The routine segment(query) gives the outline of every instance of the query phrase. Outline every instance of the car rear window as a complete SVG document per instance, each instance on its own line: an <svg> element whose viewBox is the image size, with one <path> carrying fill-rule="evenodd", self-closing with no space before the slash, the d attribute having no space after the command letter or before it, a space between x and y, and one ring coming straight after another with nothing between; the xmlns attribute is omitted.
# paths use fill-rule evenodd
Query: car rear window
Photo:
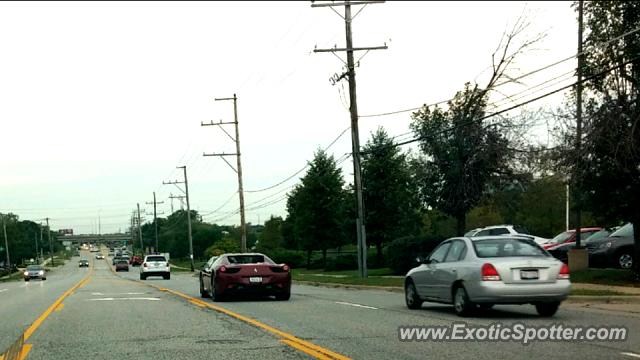
<svg viewBox="0 0 640 360"><path fill-rule="evenodd" d="M264 256L260 255L237 255L233 256L228 256L227 259L230 264L242 264L263 263L273 263L272 261Z"/></svg>
<svg viewBox="0 0 640 360"><path fill-rule="evenodd" d="M119 264L127 264L129 263L125 260L120 260L116 263Z"/></svg>
<svg viewBox="0 0 640 360"><path fill-rule="evenodd" d="M478 257L483 258L510 257L518 257L522 256L537 257L545 257L550 256L534 242L530 240L523 239L507 238L501 239L491 239L475 241L473 243L474 249Z"/></svg>
<svg viewBox="0 0 640 360"><path fill-rule="evenodd" d="M166 262L166 258L162 256L148 256L146 261L149 262Z"/></svg>

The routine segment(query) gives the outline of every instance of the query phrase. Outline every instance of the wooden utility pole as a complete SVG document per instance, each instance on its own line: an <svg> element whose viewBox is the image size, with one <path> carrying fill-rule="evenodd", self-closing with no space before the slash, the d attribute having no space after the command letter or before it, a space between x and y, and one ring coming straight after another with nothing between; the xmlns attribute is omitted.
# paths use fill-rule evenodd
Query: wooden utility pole
<svg viewBox="0 0 640 360"><path fill-rule="evenodd" d="M55 266L53 252L53 247L51 237L51 230L49 226L49 217L45 218L49 244L49 249L51 260L51 266L53 267Z"/></svg>
<svg viewBox="0 0 640 360"><path fill-rule="evenodd" d="M354 188L356 196L357 214L356 223L356 227L358 255L358 264L360 277L365 278L368 276L367 271L367 253L364 204L362 190L361 167L357 101L356 90L355 64L353 55L354 51L387 49L387 45L375 47L366 47L356 48L353 46L352 33L352 22L354 18L359 12L352 16L351 11L351 5L365 5L385 2L383 1L347 1L340 3L331 2L333 3L312 4L311 7L331 7L344 5L345 10L344 16L340 15L345 20L346 48L320 49L315 49L314 52L346 52L347 56L347 69L346 73L336 78L339 80L347 76L349 83L350 106L352 145L354 172Z"/></svg>
<svg viewBox="0 0 640 360"><path fill-rule="evenodd" d="M155 237L155 251L159 253L159 244L157 216L157 204L161 204L165 203L163 201L159 202L156 201L156 194L157 193L153 192L153 201L152 203L146 202L146 204L153 204L154 214Z"/></svg>
<svg viewBox="0 0 640 360"><path fill-rule="evenodd" d="M3 231L4 235L4 239L6 254L6 263L7 269L8 269L10 273L11 271L10 252L9 251L8 239L6 230L6 226L5 215L1 214L0 215L1 219L2 218Z"/></svg>
<svg viewBox="0 0 640 360"><path fill-rule="evenodd" d="M238 189L240 208L240 219L241 241L241 252L247 252L246 235L245 208L244 199L243 184L241 158L240 141L237 108L237 98L235 93L232 98L215 98L215 101L233 100L234 114L234 122L221 122L215 123L212 121L209 123L201 123L201 126L219 126L222 131L236 144L236 153L202 154L205 156L216 156L221 158L237 173L238 181ZM226 124L235 124L235 138L228 133L222 126ZM225 158L225 156L236 156L237 166L235 169Z"/></svg>
<svg viewBox="0 0 640 360"><path fill-rule="evenodd" d="M142 236L141 228L141 224L140 207L138 202L137 204L137 227L139 239L140 244L142 253L144 253L144 246Z"/></svg>
<svg viewBox="0 0 640 360"><path fill-rule="evenodd" d="M186 166L177 166L176 168L183 170L184 181L173 181L163 182L164 185L171 184L176 185L179 189L185 193L187 208L187 215L188 237L189 247L190 261L191 271L193 272L195 269L193 249L192 232L191 220L190 205L189 197L188 182L187 171ZM177 186L177 184L185 184L185 189L184 191Z"/></svg>

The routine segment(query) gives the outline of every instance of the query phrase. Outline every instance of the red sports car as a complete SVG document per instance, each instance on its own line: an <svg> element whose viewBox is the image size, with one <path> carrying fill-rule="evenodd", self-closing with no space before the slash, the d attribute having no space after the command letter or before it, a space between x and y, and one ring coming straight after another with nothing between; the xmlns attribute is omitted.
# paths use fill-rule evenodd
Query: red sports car
<svg viewBox="0 0 640 360"><path fill-rule="evenodd" d="M575 243L576 239L576 233L575 228L561 233L556 236L547 243L543 244L543 248L546 250L552 250L563 244L571 243ZM597 232L603 229L600 227L582 227L581 230L581 240L585 239L596 232Z"/></svg>
<svg viewBox="0 0 640 360"><path fill-rule="evenodd" d="M200 293L203 298L211 297L216 301L222 301L230 295L243 293L258 294L273 296L278 300L290 300L291 276L289 265L283 264L277 264L265 255L258 253L240 253L238 254L224 254L216 258L212 258L203 268L200 272Z"/></svg>

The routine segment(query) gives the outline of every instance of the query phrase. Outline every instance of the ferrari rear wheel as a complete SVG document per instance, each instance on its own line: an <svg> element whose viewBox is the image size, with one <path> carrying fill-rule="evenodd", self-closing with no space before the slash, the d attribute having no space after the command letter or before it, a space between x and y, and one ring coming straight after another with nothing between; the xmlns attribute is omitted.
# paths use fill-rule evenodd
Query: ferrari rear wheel
<svg viewBox="0 0 640 360"><path fill-rule="evenodd" d="M212 280L211 284L211 288L210 293L212 296L213 301L220 302L220 301L224 301L223 293L217 290L214 282Z"/></svg>

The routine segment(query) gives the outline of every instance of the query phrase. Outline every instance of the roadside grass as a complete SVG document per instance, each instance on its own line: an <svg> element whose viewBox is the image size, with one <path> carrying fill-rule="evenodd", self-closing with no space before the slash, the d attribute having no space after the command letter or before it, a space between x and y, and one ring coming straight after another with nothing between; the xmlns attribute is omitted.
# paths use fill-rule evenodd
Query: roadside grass
<svg viewBox="0 0 640 360"><path fill-rule="evenodd" d="M624 286L633 287L640 287L640 283L634 279L634 275L631 270L615 269L588 269L572 272L570 276L572 283L586 283L606 285Z"/></svg>
<svg viewBox="0 0 640 360"><path fill-rule="evenodd" d="M172 266L171 271L181 272L191 272L190 269L191 263L189 258L179 258L175 259L170 259L169 263L176 266ZM197 271L202 268L203 265L206 264L207 260L194 260L194 271ZM185 268L183 269L177 267L179 267Z"/></svg>
<svg viewBox="0 0 640 360"><path fill-rule="evenodd" d="M314 282L332 284L361 285L391 287L402 287L404 284L404 277L397 278L381 277L392 273L389 269L373 269L369 270L369 277L365 279L360 278L356 271L339 271L327 272L320 270L292 269L292 280Z"/></svg>
<svg viewBox="0 0 640 360"><path fill-rule="evenodd" d="M608 290L585 289L574 289L576 288L572 289L570 295L587 296L609 296L630 295L628 294L616 291Z"/></svg>
<svg viewBox="0 0 640 360"><path fill-rule="evenodd" d="M0 278L0 283L7 282L23 280L22 272L20 271L19 271L12 274L7 277Z"/></svg>

